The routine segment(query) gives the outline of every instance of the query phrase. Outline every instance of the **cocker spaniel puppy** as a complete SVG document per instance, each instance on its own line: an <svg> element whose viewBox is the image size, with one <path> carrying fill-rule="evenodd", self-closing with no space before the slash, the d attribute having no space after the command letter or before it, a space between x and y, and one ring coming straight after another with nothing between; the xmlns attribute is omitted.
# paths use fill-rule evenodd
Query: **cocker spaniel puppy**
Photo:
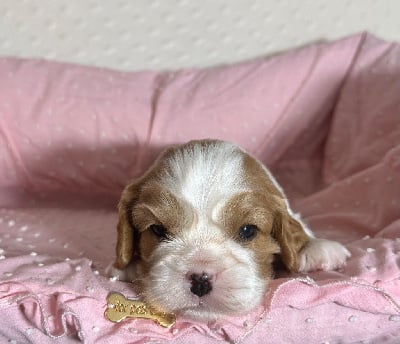
<svg viewBox="0 0 400 344"><path fill-rule="evenodd" d="M142 297L151 305L161 310L202 321L212 320L224 315L238 315L249 311L260 303L273 276L273 261L278 257L290 272L305 272L318 269L329 270L341 267L350 255L349 251L337 242L316 238L311 231L291 209L281 188L267 169L258 160L231 143L213 140L200 140L167 149L143 176L127 185L123 192L119 205L118 239L112 273L121 279L138 283Z"/></svg>

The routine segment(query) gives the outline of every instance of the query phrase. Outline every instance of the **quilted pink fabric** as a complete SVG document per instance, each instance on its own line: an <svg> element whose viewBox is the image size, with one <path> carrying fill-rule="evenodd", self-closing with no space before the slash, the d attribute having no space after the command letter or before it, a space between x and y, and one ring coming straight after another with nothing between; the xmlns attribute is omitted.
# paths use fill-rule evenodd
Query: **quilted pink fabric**
<svg viewBox="0 0 400 344"><path fill-rule="evenodd" d="M367 34L360 34L332 43L320 43L275 56L235 65L207 69L157 73L127 73L34 60L0 59L0 341L14 343L147 343L151 342L198 343L230 342L235 343L395 343L400 333L400 45L385 42ZM351 250L352 256L342 271L312 273L305 275L281 275L273 281L262 305L247 316L221 319L215 323L201 324L180 319L172 329L164 329L147 320L128 320L115 325L104 318L107 294L112 290L134 297L130 284L107 279L102 273L114 254L117 197L128 179L140 175L160 150L170 144L205 137L233 140L268 164L285 189L291 202L318 235L339 240Z"/></svg>

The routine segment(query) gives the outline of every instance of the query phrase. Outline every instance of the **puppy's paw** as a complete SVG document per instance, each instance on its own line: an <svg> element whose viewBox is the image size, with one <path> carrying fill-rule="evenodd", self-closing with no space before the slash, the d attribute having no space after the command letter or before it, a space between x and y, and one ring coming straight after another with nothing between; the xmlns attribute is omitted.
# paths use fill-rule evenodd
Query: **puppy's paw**
<svg viewBox="0 0 400 344"><path fill-rule="evenodd" d="M321 239L311 239L309 243L302 249L299 255L299 272L306 272L316 270L335 270L345 265L347 258L351 256L351 253L340 243L333 241Z"/></svg>
<svg viewBox="0 0 400 344"><path fill-rule="evenodd" d="M124 270L117 269L111 262L105 270L105 273L110 279L122 281L131 282L135 279L136 274L135 271L135 266L134 268L133 264L129 264Z"/></svg>

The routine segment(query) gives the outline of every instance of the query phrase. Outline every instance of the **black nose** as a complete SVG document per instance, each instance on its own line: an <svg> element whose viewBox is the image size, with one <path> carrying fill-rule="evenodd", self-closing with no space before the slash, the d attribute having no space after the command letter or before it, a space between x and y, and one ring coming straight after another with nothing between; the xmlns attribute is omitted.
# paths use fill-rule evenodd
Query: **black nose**
<svg viewBox="0 0 400 344"><path fill-rule="evenodd" d="M210 277L208 274L204 273L200 275L194 273L190 275L191 283L191 287L190 291L194 294L200 297L201 297L209 293L212 289L212 285L210 281Z"/></svg>

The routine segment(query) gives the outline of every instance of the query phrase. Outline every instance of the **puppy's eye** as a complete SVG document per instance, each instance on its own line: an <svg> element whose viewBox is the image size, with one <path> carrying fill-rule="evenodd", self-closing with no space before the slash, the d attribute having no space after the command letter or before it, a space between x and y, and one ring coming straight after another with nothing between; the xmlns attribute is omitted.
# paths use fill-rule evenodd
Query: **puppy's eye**
<svg viewBox="0 0 400 344"><path fill-rule="evenodd" d="M149 226L149 228L152 232L155 235L160 239L168 239L168 236L166 228L164 226L157 224L153 224Z"/></svg>
<svg viewBox="0 0 400 344"><path fill-rule="evenodd" d="M241 226L239 230L239 237L244 240L250 240L252 239L256 236L257 232L257 226L252 224L247 224L242 226Z"/></svg>

